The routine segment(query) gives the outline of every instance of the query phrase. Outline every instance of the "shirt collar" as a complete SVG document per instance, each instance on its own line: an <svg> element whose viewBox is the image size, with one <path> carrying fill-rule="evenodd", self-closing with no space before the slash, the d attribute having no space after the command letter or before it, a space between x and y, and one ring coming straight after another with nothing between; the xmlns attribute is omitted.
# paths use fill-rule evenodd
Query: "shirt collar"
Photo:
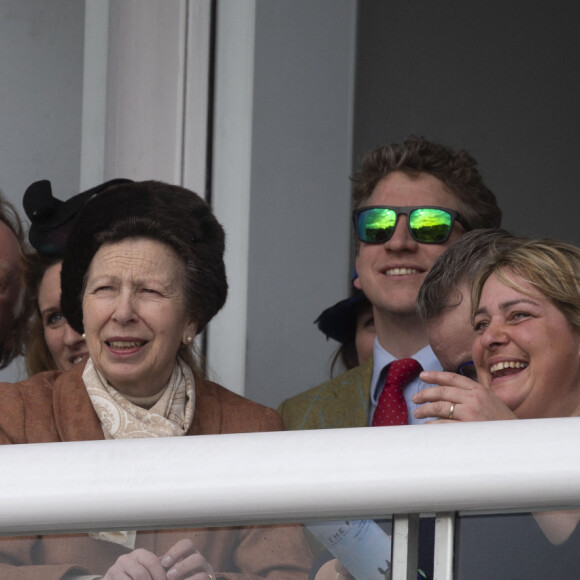
<svg viewBox="0 0 580 580"><path fill-rule="evenodd" d="M375 338L373 349L373 371L371 387L371 398L374 398L377 386L381 374L385 367L397 358L384 349L379 343L377 338ZM427 345L410 357L415 359L420 363L423 370L442 370L441 365L435 356L430 346L431 345Z"/></svg>

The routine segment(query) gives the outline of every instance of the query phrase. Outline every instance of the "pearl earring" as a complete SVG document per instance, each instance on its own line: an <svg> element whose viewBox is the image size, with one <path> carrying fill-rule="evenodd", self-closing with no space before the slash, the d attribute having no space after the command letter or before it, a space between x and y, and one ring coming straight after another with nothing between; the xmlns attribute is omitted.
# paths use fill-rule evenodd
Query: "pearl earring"
<svg viewBox="0 0 580 580"><path fill-rule="evenodd" d="M193 341L193 337L189 336L186 337L186 342L187 344L191 344Z"/></svg>
<svg viewBox="0 0 580 580"><path fill-rule="evenodd" d="M81 336L83 340L86 340L86 334L84 333L83 332Z"/></svg>

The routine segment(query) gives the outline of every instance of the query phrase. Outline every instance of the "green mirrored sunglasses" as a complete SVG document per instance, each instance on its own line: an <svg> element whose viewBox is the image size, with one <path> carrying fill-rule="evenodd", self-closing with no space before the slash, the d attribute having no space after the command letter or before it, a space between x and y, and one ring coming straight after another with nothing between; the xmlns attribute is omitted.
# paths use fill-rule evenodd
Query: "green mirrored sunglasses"
<svg viewBox="0 0 580 580"><path fill-rule="evenodd" d="M391 238L394 232L400 215L406 215L408 228L411 235L417 242L429 244L441 244L448 240L455 221L461 224L466 231L472 230L463 217L456 211L451 209L433 206L369 206L353 210L353 222L358 239L362 242L370 244L377 244L386 242Z"/></svg>

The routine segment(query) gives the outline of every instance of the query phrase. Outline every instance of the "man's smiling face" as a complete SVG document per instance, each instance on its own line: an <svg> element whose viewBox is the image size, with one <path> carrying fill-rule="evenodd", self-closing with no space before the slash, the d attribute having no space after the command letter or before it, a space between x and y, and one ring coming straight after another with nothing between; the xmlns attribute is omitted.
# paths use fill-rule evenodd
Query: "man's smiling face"
<svg viewBox="0 0 580 580"><path fill-rule="evenodd" d="M390 315L414 315L417 294L425 276L437 258L455 241L464 233L463 229L456 221L448 240L441 244L428 244L420 243L413 239L408 229L407 216L401 215L391 238L384 243L374 244L360 243L356 263L358 278L354 285L362 289L373 305L376 313ZM420 173L416 178L400 171L394 171L379 182L366 202L365 206L436 206L458 210L458 202L454 195L448 191L440 180L427 173Z"/></svg>

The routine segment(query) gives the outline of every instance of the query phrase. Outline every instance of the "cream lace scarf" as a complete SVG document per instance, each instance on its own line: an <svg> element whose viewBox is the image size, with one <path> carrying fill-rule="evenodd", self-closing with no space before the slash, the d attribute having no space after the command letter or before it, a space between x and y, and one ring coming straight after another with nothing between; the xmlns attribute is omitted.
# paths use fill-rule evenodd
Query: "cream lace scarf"
<svg viewBox="0 0 580 580"><path fill-rule="evenodd" d="M166 387L158 401L150 409L145 409L132 403L114 388L95 367L91 359L89 358L82 377L93 406L101 423L106 439L116 439L183 436L192 424L195 399L194 379L192 370L183 362L178 360Z"/></svg>
<svg viewBox="0 0 580 580"><path fill-rule="evenodd" d="M176 361L173 372L161 396L151 408L145 409L132 403L111 386L104 377L95 367L91 358L89 358L82 377L91 401L99 419L106 439L116 439L182 436L188 431L193 419L195 400L194 376L191 368L180 360ZM134 550L136 536L136 531L89 532L93 539L112 542Z"/></svg>

